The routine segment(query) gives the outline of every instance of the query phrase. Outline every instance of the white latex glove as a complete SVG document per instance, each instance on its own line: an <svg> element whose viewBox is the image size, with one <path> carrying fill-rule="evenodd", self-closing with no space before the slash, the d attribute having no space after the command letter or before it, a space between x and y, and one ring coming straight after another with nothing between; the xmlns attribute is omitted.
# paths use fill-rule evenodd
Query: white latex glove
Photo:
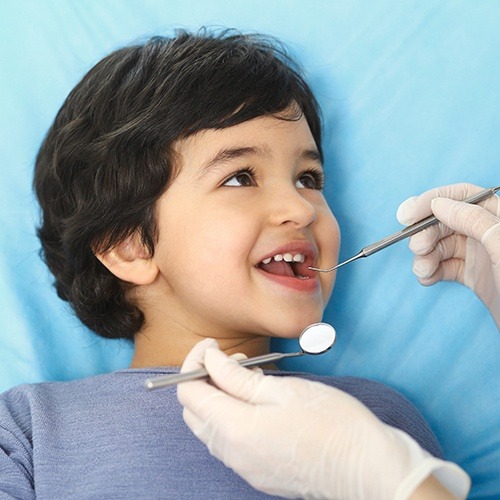
<svg viewBox="0 0 500 500"><path fill-rule="evenodd" d="M254 372L242 367L219 350L215 341L208 338L195 346L186 359L181 371L195 370L204 365L210 375L212 384L205 380L182 383L178 388L179 401L184 405L184 419L196 436L206 444L210 452L257 489L270 494L288 497L343 499L406 499L425 478L432 474L461 498L465 498L469 485L468 476L456 465L433 458L406 434L382 423L359 401L345 393L320 383L291 377L274 377Z"/></svg>
<svg viewBox="0 0 500 500"><path fill-rule="evenodd" d="M413 270L422 285L431 285L441 280L459 282L472 289L489 309L500 330L500 199L495 195L479 205L472 205L452 200L461 200L483 189L470 184L456 184L430 190L417 197L410 197L398 207L397 218L402 224L409 225L433 213L442 223L417 234L410 238L409 247L415 254Z"/></svg>

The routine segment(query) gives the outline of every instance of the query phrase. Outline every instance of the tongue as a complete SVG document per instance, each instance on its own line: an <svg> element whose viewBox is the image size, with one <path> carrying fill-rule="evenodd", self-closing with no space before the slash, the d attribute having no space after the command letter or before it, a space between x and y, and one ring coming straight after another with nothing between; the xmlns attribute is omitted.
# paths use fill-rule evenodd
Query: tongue
<svg viewBox="0 0 500 500"><path fill-rule="evenodd" d="M272 260L267 264L260 263L260 268L267 272L271 274L293 277L295 276L295 274L290 263L283 261L277 262Z"/></svg>

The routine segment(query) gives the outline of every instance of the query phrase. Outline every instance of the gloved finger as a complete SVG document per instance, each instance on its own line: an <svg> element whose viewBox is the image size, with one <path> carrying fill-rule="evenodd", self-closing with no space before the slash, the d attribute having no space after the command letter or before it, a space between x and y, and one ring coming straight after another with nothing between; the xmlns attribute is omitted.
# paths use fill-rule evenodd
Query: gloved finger
<svg viewBox="0 0 500 500"><path fill-rule="evenodd" d="M211 454L220 460L228 466L232 465L227 462L228 442L229 444L229 451L236 447L238 435L246 434L244 427L245 423L242 419L245 418L242 414L232 414L227 412L226 404L222 404L211 408L212 411L207 415L200 416L190 411L189 407L183 409L183 418L186 424L197 438L206 445Z"/></svg>
<svg viewBox="0 0 500 500"><path fill-rule="evenodd" d="M201 425L193 417L189 422L194 433L205 442L212 431L211 423L217 426L241 413L243 403L212 385L206 379L184 382L178 385L177 393L179 402L204 425ZM245 376L263 376L240 366L236 360L229 357L220 350L216 341L204 340L196 345L188 355L183 365L183 371L194 369L204 366L209 373L212 382L216 384L220 382L212 376L213 372L217 372L220 364L222 366L222 377L231 376L231 374L226 374L225 366L235 367L242 371ZM210 352L215 353L215 361L210 363Z"/></svg>
<svg viewBox="0 0 500 500"><path fill-rule="evenodd" d="M406 225L412 224L432 214L431 207L431 200L437 197L443 197L458 200L462 200L484 189L472 184L460 183L431 189L418 196L414 196L407 199L398 207L397 214L397 218L400 223Z"/></svg>
<svg viewBox="0 0 500 500"><path fill-rule="evenodd" d="M213 398L220 397L219 391L209 383L207 379L200 379L179 383L177 390L178 401L184 406L191 408L195 412L199 411L198 407ZM187 372L199 369L204 366L204 359L206 351L210 346L213 350L218 349L218 343L213 339L206 339L196 344L188 354L181 368L181 373Z"/></svg>
<svg viewBox="0 0 500 500"><path fill-rule="evenodd" d="M207 379L200 379L198 380L193 380L179 383L177 387L177 396L181 405L188 408L195 413L198 414L202 405L209 404L210 400L220 398L222 392L209 383Z"/></svg>
<svg viewBox="0 0 500 500"><path fill-rule="evenodd" d="M466 237L461 235L454 234L446 238L439 240L432 251L422 256L418 255L415 257L412 270L417 277L422 278L429 278L434 274L441 262L454 257L465 261L466 251Z"/></svg>
<svg viewBox="0 0 500 500"><path fill-rule="evenodd" d="M248 355L247 357L244 353L236 353L229 356L232 360L233 359L238 362L243 360L248 359Z"/></svg>
<svg viewBox="0 0 500 500"><path fill-rule="evenodd" d="M438 224L431 227L412 236L409 241L409 249L416 255L425 255L433 251L435 247L440 240L449 236L453 233L453 230L442 224Z"/></svg>
<svg viewBox="0 0 500 500"><path fill-rule="evenodd" d="M461 183L432 189L418 196L411 197L399 206L397 216L400 221L405 224L411 224L431 214L432 208L431 209L432 200L438 197L444 197L452 199L461 200L474 194L482 190L481 187L470 184ZM439 224L413 236L410 240L409 245L410 250L417 255L424 255L430 252L441 238L449 235L454 231L443 224ZM484 201L480 204L493 214L497 214L500 210L499 197L493 196Z"/></svg>
<svg viewBox="0 0 500 500"><path fill-rule="evenodd" d="M181 367L181 373L182 373L199 369L203 367L204 361L205 351L210 347L218 347L217 341L213 339L207 338L197 343L188 354Z"/></svg>
<svg viewBox="0 0 500 500"><path fill-rule="evenodd" d="M198 437L205 430L207 425L213 422L217 425L234 418L240 414L242 402L209 383L207 380L195 380L178 384L177 392L178 400L183 407L203 423L202 427L191 428ZM192 417L190 422L194 424L197 421Z"/></svg>
<svg viewBox="0 0 500 500"><path fill-rule="evenodd" d="M229 356L230 358L235 360L239 362L249 358L243 353L236 353ZM252 371L260 373L263 373L263 370L258 366L255 366L247 368Z"/></svg>
<svg viewBox="0 0 500 500"><path fill-rule="evenodd" d="M464 267L465 263L462 259L455 258L442 261L434 273L429 278L418 278L419 283L425 286L430 286L440 281L455 281L463 284Z"/></svg>
<svg viewBox="0 0 500 500"><path fill-rule="evenodd" d="M205 366L215 384L221 389L231 395L244 401L255 403L266 403L266 399L262 400L259 396L262 392L262 385L273 382L266 380L273 377L266 376L243 367L220 351L216 349L208 349L205 356Z"/></svg>
<svg viewBox="0 0 500 500"><path fill-rule="evenodd" d="M463 234L467 234L463 227L458 227L457 224L452 222L453 217L464 217L461 219L462 225L466 225L470 223L462 214L456 213L449 213L450 206L453 206L453 201L448 199L449 205L439 205L440 202L431 201L432 207L436 206L438 211L437 217L443 222L415 235L410 238L409 247L412 252L417 255L425 255L432 251L438 241L456 231ZM481 223L487 220L494 221L499 219L493 219L495 211L500 210L500 204L497 208L497 203L498 197L494 196L482 204L485 206L467 204L458 202L461 206L466 207L466 210L471 213L472 218L477 217L477 213L482 213L481 220L478 221L479 225L477 230L481 230ZM498 244L496 239L491 239L495 242L498 249ZM487 204L491 204L488 209ZM434 200L441 199L436 197Z"/></svg>
<svg viewBox="0 0 500 500"><path fill-rule="evenodd" d="M187 426L190 428L194 435L204 442L203 440L205 436L204 429L205 421L200 418L187 407L183 407L183 419Z"/></svg>
<svg viewBox="0 0 500 500"><path fill-rule="evenodd" d="M228 443L229 445L229 452L238 446L238 438L246 439L247 431L245 424L251 425L254 409L253 405L237 400L219 390L218 391L220 398L212 400L196 406L195 411L190 407L183 407L183 418L186 424L197 438L201 440L208 448L211 454L221 460L227 465L233 467L227 461Z"/></svg>
<svg viewBox="0 0 500 500"><path fill-rule="evenodd" d="M457 232L473 238L483 244L490 255L495 256L500 260L500 219L484 208L479 206L472 205L443 198L438 198L432 201L432 208L437 217L445 224Z"/></svg>

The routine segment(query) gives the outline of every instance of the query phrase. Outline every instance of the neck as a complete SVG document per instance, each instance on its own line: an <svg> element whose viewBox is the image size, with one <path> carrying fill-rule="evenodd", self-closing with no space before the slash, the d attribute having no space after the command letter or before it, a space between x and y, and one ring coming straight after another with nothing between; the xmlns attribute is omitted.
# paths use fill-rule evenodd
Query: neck
<svg viewBox="0 0 500 500"><path fill-rule="evenodd" d="M174 330L155 330L147 328L137 334L134 340L134 353L130 368L140 368L156 366L180 366L193 346L206 337L193 332ZM269 353L269 338L264 336L246 335L235 335L222 338L216 338L222 351L229 355L237 353L242 353L249 357L256 356Z"/></svg>
<svg viewBox="0 0 500 500"><path fill-rule="evenodd" d="M227 354L243 353L248 357L256 356L269 353L269 336L250 334L225 328L219 322L212 324L205 318L200 318L186 311L174 300L167 300L165 293L147 289L143 287L134 289L134 299L139 302L145 317L145 326L134 337L134 354L130 368L139 368L157 366L181 366L189 351L199 342L208 337L214 338L218 341L220 349Z"/></svg>

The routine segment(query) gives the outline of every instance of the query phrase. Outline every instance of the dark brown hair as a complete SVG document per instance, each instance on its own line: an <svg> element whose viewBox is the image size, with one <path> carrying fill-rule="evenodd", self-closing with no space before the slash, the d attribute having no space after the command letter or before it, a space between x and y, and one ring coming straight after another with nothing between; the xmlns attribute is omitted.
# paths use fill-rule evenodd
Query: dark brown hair
<svg viewBox="0 0 500 500"><path fill-rule="evenodd" d="M277 113L298 104L298 115L304 115L321 154L321 125L317 103L296 64L275 39L257 35L245 35L231 31L213 32L202 31L195 34L180 32L171 38L155 37L143 43L115 51L95 65L67 97L48 132L36 159L34 186L41 208L42 221L38 230L44 259L54 276L58 295L69 302L82 322L102 337L132 339L143 325L144 315L126 292L131 285L118 279L95 257L94 251L106 251L136 232L152 256L157 236L154 212L156 202L175 176L172 146L175 141L205 129L226 128L259 116Z"/></svg>

